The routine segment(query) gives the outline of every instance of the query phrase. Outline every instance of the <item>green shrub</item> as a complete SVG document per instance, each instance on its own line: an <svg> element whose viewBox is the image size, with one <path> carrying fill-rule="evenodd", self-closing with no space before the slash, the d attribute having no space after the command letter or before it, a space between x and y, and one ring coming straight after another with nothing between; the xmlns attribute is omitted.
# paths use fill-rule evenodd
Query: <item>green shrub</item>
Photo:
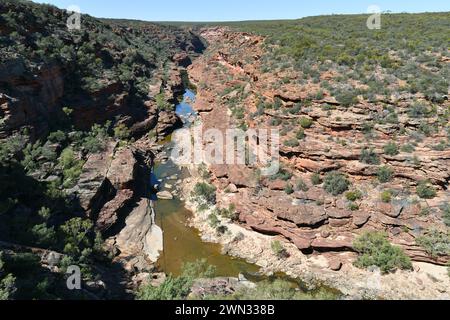
<svg viewBox="0 0 450 320"><path fill-rule="evenodd" d="M354 242L353 246L359 255L354 264L359 268L368 268L374 266L378 266L383 273L388 273L396 271L397 269L410 270L412 269L412 264L409 257L405 254L401 248L392 245L388 240L386 234L377 232L372 232L370 233L366 233L357 238Z"/></svg>
<svg viewBox="0 0 450 320"><path fill-rule="evenodd" d="M306 135L304 130L305 129L301 128L297 131L296 136L296 137L298 140L302 140L305 139Z"/></svg>
<svg viewBox="0 0 450 320"><path fill-rule="evenodd" d="M397 144L393 142L389 142L391 143L386 144L383 149L385 154L391 156L395 156L399 154L399 149Z"/></svg>
<svg viewBox="0 0 450 320"><path fill-rule="evenodd" d="M379 157L372 147L371 149L365 148L367 149L363 149L360 157L360 161L363 163L369 164L372 165L377 165L381 162L380 161Z"/></svg>
<svg viewBox="0 0 450 320"><path fill-rule="evenodd" d="M446 205L442 207L441 212L442 210L442 217L445 224L449 227L450 227L450 204L446 204Z"/></svg>
<svg viewBox="0 0 450 320"><path fill-rule="evenodd" d="M114 137L118 139L126 141L130 139L131 135L131 133L128 127L123 124L119 124L114 127Z"/></svg>
<svg viewBox="0 0 450 320"><path fill-rule="evenodd" d="M343 193L349 189L350 183L345 175L342 174L337 172L332 172L328 174L327 174L324 180L324 189L329 193L335 196L337 196Z"/></svg>
<svg viewBox="0 0 450 320"><path fill-rule="evenodd" d="M301 144L299 142L296 138L292 138L294 139L291 139L284 141L284 145L287 147L297 147Z"/></svg>
<svg viewBox="0 0 450 320"><path fill-rule="evenodd" d="M392 199L392 192L389 190L384 190L380 195L380 197L382 201L382 202L387 203L391 203Z"/></svg>
<svg viewBox="0 0 450 320"><path fill-rule="evenodd" d="M386 183L392 180L394 173L394 171L392 167L387 166L383 166L379 168L377 174L378 180L382 183Z"/></svg>
<svg viewBox="0 0 450 320"><path fill-rule="evenodd" d="M273 253L280 259L284 259L288 257L289 255L287 251L282 245L280 241L276 240L277 241L272 241L271 246Z"/></svg>
<svg viewBox="0 0 450 320"><path fill-rule="evenodd" d="M296 184L296 188L298 191L302 191L305 192L309 191L309 188L305 181L303 179L299 179Z"/></svg>
<svg viewBox="0 0 450 320"><path fill-rule="evenodd" d="M322 184L322 180L320 174L316 173L315 173L311 176L311 183L316 186Z"/></svg>
<svg viewBox="0 0 450 320"><path fill-rule="evenodd" d="M208 265L206 260L199 260L193 263L185 263L182 268L182 272L180 276L176 277L169 275L165 281L160 286L156 287L149 284L140 288L137 294L137 300L179 300L186 299L189 294L194 281L201 278L213 278L216 272L215 267Z"/></svg>
<svg viewBox="0 0 450 320"><path fill-rule="evenodd" d="M311 128L311 127L313 124L314 123L312 119L304 117L302 118L301 118L299 122L301 127L304 129L306 129Z"/></svg>
<svg viewBox="0 0 450 320"><path fill-rule="evenodd" d="M194 189L191 194L191 195L195 201L200 202L203 200L208 204L214 205L216 202L216 193L217 189L213 186L209 184L205 183L201 182L203 183L197 183L194 188Z"/></svg>
<svg viewBox="0 0 450 320"><path fill-rule="evenodd" d="M294 193L294 189L291 183L287 183L284 190L286 194L290 195Z"/></svg>
<svg viewBox="0 0 450 320"><path fill-rule="evenodd" d="M416 239L416 243L424 249L431 257L436 258L442 256L450 255L450 234L447 230L447 233L442 232L435 229L432 229Z"/></svg>
<svg viewBox="0 0 450 320"><path fill-rule="evenodd" d="M347 192L346 195L347 200L351 201L352 202L356 201L361 199L363 195L361 191L359 190L352 190L354 191Z"/></svg>
<svg viewBox="0 0 450 320"><path fill-rule="evenodd" d="M74 186L78 180L82 172L82 169L84 165L84 161L76 158L74 152L71 148L67 148L60 154L59 164L63 171L63 188L70 188Z"/></svg>
<svg viewBox="0 0 450 320"><path fill-rule="evenodd" d="M208 216L208 222L211 227L215 229L220 225L220 221L217 216L216 214L212 213Z"/></svg>
<svg viewBox="0 0 450 320"><path fill-rule="evenodd" d="M435 188L428 182L430 181L420 181L417 187L417 194L420 198L425 199L431 199L435 198L437 193Z"/></svg>

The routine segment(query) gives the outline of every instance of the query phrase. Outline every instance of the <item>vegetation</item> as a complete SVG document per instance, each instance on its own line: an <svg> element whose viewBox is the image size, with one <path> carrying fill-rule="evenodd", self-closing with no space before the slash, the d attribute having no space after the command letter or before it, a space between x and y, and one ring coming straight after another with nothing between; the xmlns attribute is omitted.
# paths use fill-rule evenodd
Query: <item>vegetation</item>
<svg viewBox="0 0 450 320"><path fill-rule="evenodd" d="M372 165L376 165L380 164L380 160L379 157L372 147L371 149L365 148L367 149L363 149L361 153L360 160L363 164L364 163Z"/></svg>
<svg viewBox="0 0 450 320"><path fill-rule="evenodd" d="M387 203L391 203L392 201L392 191L390 190L385 190L381 193L380 197L382 202Z"/></svg>
<svg viewBox="0 0 450 320"><path fill-rule="evenodd" d="M391 181L394 174L394 171L392 167L387 166L383 166L379 168L378 171L377 175L379 182L384 183Z"/></svg>
<svg viewBox="0 0 450 320"><path fill-rule="evenodd" d="M380 268L383 273L389 273L399 269L412 270L412 265L410 259L399 247L392 246L388 240L386 234L377 232L370 233L365 233L356 239L353 245L354 249L359 253L359 255L354 265L360 268L367 268L375 266Z"/></svg>
<svg viewBox="0 0 450 320"><path fill-rule="evenodd" d="M282 246L281 242L276 240L271 243L271 247L274 254L280 259L284 259L289 257L289 255L286 249Z"/></svg>
<svg viewBox="0 0 450 320"><path fill-rule="evenodd" d="M391 156L395 156L399 154L399 148L397 144L393 142L391 142L386 145L385 145L383 149L385 154Z"/></svg>
<svg viewBox="0 0 450 320"><path fill-rule="evenodd" d="M350 181L348 180L346 176L338 172L332 172L328 174L327 174L324 180L324 189L329 193L335 196L337 196L347 191L350 185Z"/></svg>
<svg viewBox="0 0 450 320"><path fill-rule="evenodd" d="M433 199L435 196L436 198L436 189L428 182L430 181L420 181L417 187L417 194L420 198L425 199Z"/></svg>
<svg viewBox="0 0 450 320"><path fill-rule="evenodd" d="M416 239L417 244L424 248L427 253L434 258L442 256L450 255L450 234L448 231L445 233L435 229L433 229L428 231L423 235Z"/></svg>
<svg viewBox="0 0 450 320"><path fill-rule="evenodd" d="M362 198L363 195L361 191L359 190L352 190L354 191L347 192L346 195L347 200L351 201L352 202L356 201Z"/></svg>
<svg viewBox="0 0 450 320"><path fill-rule="evenodd" d="M199 261L185 263L183 266L181 276L175 277L170 274L160 287L153 287L152 285L148 285L141 287L137 295L138 300L179 300L186 299L189 294L194 281L199 278L213 278L216 272L215 267L208 265L206 260L197 260Z"/></svg>
<svg viewBox="0 0 450 320"><path fill-rule="evenodd" d="M191 197L198 203L203 201L207 203L207 204L214 205L216 202L216 188L213 186L209 184L202 182L201 183L197 183L193 190L191 194Z"/></svg>

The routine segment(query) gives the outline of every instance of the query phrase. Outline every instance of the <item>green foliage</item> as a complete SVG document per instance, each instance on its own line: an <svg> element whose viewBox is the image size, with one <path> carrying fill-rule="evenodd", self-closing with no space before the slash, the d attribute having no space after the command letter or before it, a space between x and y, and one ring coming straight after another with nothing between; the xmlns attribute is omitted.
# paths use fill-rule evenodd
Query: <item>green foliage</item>
<svg viewBox="0 0 450 320"><path fill-rule="evenodd" d="M441 210L442 212L442 216L443 220L446 225L446 226L450 227L450 204L447 204L443 206Z"/></svg>
<svg viewBox="0 0 450 320"><path fill-rule="evenodd" d="M237 221L239 217L236 211L235 205L233 204L232 204L227 208L217 209L217 214L226 219L230 219L232 221Z"/></svg>
<svg viewBox="0 0 450 320"><path fill-rule="evenodd" d="M397 144L393 142L391 142L386 145L385 145L383 149L385 154L391 156L395 156L399 154L399 148Z"/></svg>
<svg viewBox="0 0 450 320"><path fill-rule="evenodd" d="M387 203L391 203L392 199L392 191L388 190L384 190L380 195L380 198L382 202Z"/></svg>
<svg viewBox="0 0 450 320"><path fill-rule="evenodd" d="M420 181L417 187L417 194L420 198L425 199L432 199L436 197L436 189L428 182L430 181Z"/></svg>
<svg viewBox="0 0 450 320"><path fill-rule="evenodd" d="M195 201L199 202L204 201L208 204L213 205L216 203L216 193L217 189L212 185L203 182L201 183L197 183L194 188L194 189L191 194L191 196Z"/></svg>
<svg viewBox="0 0 450 320"><path fill-rule="evenodd" d="M12 299L16 289L15 286L15 282L16 280L12 274L6 274L5 270L4 269L5 263L3 260L3 253L4 252L0 251L0 301Z"/></svg>
<svg viewBox="0 0 450 320"><path fill-rule="evenodd" d="M59 164L63 171L63 184L64 188L70 188L74 186L78 180L82 172L82 169L84 165L84 161L76 158L73 149L67 147L61 154L59 160Z"/></svg>
<svg viewBox="0 0 450 320"><path fill-rule="evenodd" d="M356 201L361 199L363 195L361 191L359 190L352 190L354 191L347 192L346 195L347 200L351 201L352 202Z"/></svg>
<svg viewBox="0 0 450 320"><path fill-rule="evenodd" d="M388 273L393 272L398 269L411 270L412 266L411 262L408 256L403 252L401 248L391 245L387 238L387 234L376 232L369 233L365 233L356 239L353 245L354 249L359 253L359 255L354 265L359 268L368 268L374 266L379 267L383 273Z"/></svg>
<svg viewBox="0 0 450 320"><path fill-rule="evenodd" d="M382 183L386 183L392 180L394 173L394 171L392 167L387 166L383 166L379 168L377 174L378 180Z"/></svg>
<svg viewBox="0 0 450 320"><path fill-rule="evenodd" d="M431 257L436 258L442 256L450 255L450 234L448 231L445 233L441 231L435 229L431 229L421 236L416 239L416 243L420 246L425 249L425 250Z"/></svg>
<svg viewBox="0 0 450 320"><path fill-rule="evenodd" d="M215 267L208 265L206 260L199 260L193 263L185 263L182 269L182 273L178 278L170 275L167 278L159 287L154 287L151 285L147 285L140 288L137 294L137 299L142 300L179 300L186 299L190 292L192 286L195 280L201 278L213 278L216 272Z"/></svg>
<svg viewBox="0 0 450 320"><path fill-rule="evenodd" d="M294 193L294 189L291 183L287 183L284 190L286 194L290 195Z"/></svg>
<svg viewBox="0 0 450 320"><path fill-rule="evenodd" d="M304 117L302 118L301 118L299 122L301 127L305 129L306 129L310 128L313 124L314 123L312 119Z"/></svg>
<svg viewBox="0 0 450 320"><path fill-rule="evenodd" d="M97 124L93 125L90 131L87 135L83 140L82 145L83 149L84 149L90 153L97 153L105 150L107 141L109 137L108 133L108 129L112 122L109 121L103 126ZM127 129L121 128L116 127L114 132L116 136L116 138L121 139L127 136Z"/></svg>
<svg viewBox="0 0 450 320"><path fill-rule="evenodd" d="M303 292L296 289L296 286L289 282L281 279L278 279L273 281L268 280L257 283L257 285L255 289L250 288L242 289L229 296L223 296L207 297L207 299L224 300L235 300L254 301L261 300L265 301L274 300L284 300L288 301L299 300L333 300L337 298L335 294L324 289L312 293L308 292Z"/></svg>
<svg viewBox="0 0 450 320"><path fill-rule="evenodd" d="M368 149L368 148L364 149L363 149L361 153L360 160L363 163L372 165L376 165L380 164L380 160L378 155L374 150L373 148Z"/></svg>
<svg viewBox="0 0 450 320"><path fill-rule="evenodd" d="M299 179L296 184L296 188L298 191L302 191L305 192L309 191L309 188L305 181L303 179Z"/></svg>
<svg viewBox="0 0 450 320"><path fill-rule="evenodd" d="M272 241L271 246L273 253L280 259L284 259L288 257L289 257L289 255L287 251L282 245L280 241L276 240L277 241Z"/></svg>
<svg viewBox="0 0 450 320"><path fill-rule="evenodd" d="M337 196L347 191L350 185L350 181L348 180L346 176L338 172L332 172L327 174L324 180L324 188L326 191L334 196Z"/></svg>
<svg viewBox="0 0 450 320"><path fill-rule="evenodd" d="M320 174L316 173L315 173L311 176L311 183L316 186L322 184L322 180Z"/></svg>
<svg viewBox="0 0 450 320"><path fill-rule="evenodd" d="M114 127L114 137L120 140L122 140L126 141L130 139L131 135L131 133L128 127L125 125L121 123Z"/></svg>

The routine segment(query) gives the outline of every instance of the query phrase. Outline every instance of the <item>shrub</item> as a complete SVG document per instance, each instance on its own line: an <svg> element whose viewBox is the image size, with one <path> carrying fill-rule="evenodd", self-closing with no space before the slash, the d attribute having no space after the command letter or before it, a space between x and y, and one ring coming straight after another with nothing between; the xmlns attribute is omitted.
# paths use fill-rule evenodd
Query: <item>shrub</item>
<svg viewBox="0 0 450 320"><path fill-rule="evenodd" d="M386 144L383 149L385 154L391 156L395 156L399 154L399 149L397 144L393 142L389 142L391 143Z"/></svg>
<svg viewBox="0 0 450 320"><path fill-rule="evenodd" d="M348 192L346 194L347 201L348 200L352 202L353 202L362 198L362 192L359 190L356 190Z"/></svg>
<svg viewBox="0 0 450 320"><path fill-rule="evenodd" d="M386 190L381 193L380 197L382 201L382 202L386 203L390 203L392 200L392 192L390 190Z"/></svg>
<svg viewBox="0 0 450 320"><path fill-rule="evenodd" d="M284 259L288 257L289 256L287 251L286 250L282 245L280 241L276 240L271 243L271 247L274 254L280 259Z"/></svg>
<svg viewBox="0 0 450 320"><path fill-rule="evenodd" d="M302 118L301 118L299 122L301 127L305 129L306 129L310 128L313 124L313 120L309 118L304 117Z"/></svg>
<svg viewBox="0 0 450 320"><path fill-rule="evenodd" d="M182 268L182 272L180 276L176 277L169 275L165 281L158 287L155 287L150 284L144 286L140 288L137 294L137 300L179 300L186 299L195 280L201 278L213 278L216 272L216 268L208 265L206 259L203 260L199 260L193 263L185 263Z"/></svg>
<svg viewBox="0 0 450 320"><path fill-rule="evenodd" d="M450 227L450 204L446 204L441 210L442 211L442 215L444 223L449 227Z"/></svg>
<svg viewBox="0 0 450 320"><path fill-rule="evenodd" d="M388 166L383 166L378 169L378 173L377 174L378 180L382 183L386 183L392 180L393 175L394 175L394 169Z"/></svg>
<svg viewBox="0 0 450 320"><path fill-rule="evenodd" d="M353 245L354 249L358 252L359 255L354 265L359 268L368 268L376 265L384 273L388 273L393 272L398 269L409 270L413 268L409 257L405 254L401 248L391 245L387 238L387 234L376 232L366 233L356 239Z"/></svg>
<svg viewBox="0 0 450 320"><path fill-rule="evenodd" d="M232 221L234 221L238 220L239 217L235 209L235 208L234 204L232 204L227 208L229 209L222 208L224 209L218 209L217 211L218 215L219 215L224 218L229 219Z"/></svg>
<svg viewBox="0 0 450 320"><path fill-rule="evenodd" d="M342 174L337 172L332 172L328 174L327 174L324 181L324 189L329 193L335 196L337 196L343 193L349 189L350 183L345 175Z"/></svg>
<svg viewBox="0 0 450 320"><path fill-rule="evenodd" d="M131 136L131 133L128 127L123 124L119 124L114 127L114 137L121 140L129 140Z"/></svg>
<svg viewBox="0 0 450 320"><path fill-rule="evenodd" d="M305 139L306 135L304 130L305 129L301 128L297 131L296 136L296 137L298 140L302 140Z"/></svg>
<svg viewBox="0 0 450 320"><path fill-rule="evenodd" d="M299 179L296 184L296 188L298 191L302 191L305 192L309 191L309 188L305 181L302 180L304 179Z"/></svg>
<svg viewBox="0 0 450 320"><path fill-rule="evenodd" d="M423 235L416 239L416 243L422 247L431 257L436 258L440 256L450 255L450 234L447 230L447 233L442 232L435 229L431 229Z"/></svg>
<svg viewBox="0 0 450 320"><path fill-rule="evenodd" d="M322 184L322 180L320 174L316 173L315 173L311 176L311 183L316 186Z"/></svg>
<svg viewBox="0 0 450 320"><path fill-rule="evenodd" d="M434 187L428 182L430 181L420 181L417 187L417 194L420 198L425 199L432 199L436 197L436 191Z"/></svg>
<svg viewBox="0 0 450 320"><path fill-rule="evenodd" d="M401 151L407 153L411 153L415 151L415 147L413 145L409 144L406 144L401 147Z"/></svg>
<svg viewBox="0 0 450 320"><path fill-rule="evenodd" d="M300 144L298 140L294 138L292 139L291 139L284 141L284 145L287 147L298 147Z"/></svg>
<svg viewBox="0 0 450 320"><path fill-rule="evenodd" d="M202 200L203 200L207 203L213 205L216 203L216 188L213 186L209 184L205 183L197 183L191 195L198 203Z"/></svg>
<svg viewBox="0 0 450 320"><path fill-rule="evenodd" d="M215 229L220 225L220 221L217 216L216 214L212 213L208 216L208 222L211 227Z"/></svg>
<svg viewBox="0 0 450 320"><path fill-rule="evenodd" d="M360 161L363 163L369 164L372 165L377 165L381 162L380 161L378 156L372 147L371 149L365 148L367 149L363 149L360 157Z"/></svg>
<svg viewBox="0 0 450 320"><path fill-rule="evenodd" d="M289 183L287 183L284 190L286 193L286 194L290 195L294 193L294 189L292 185Z"/></svg>
<svg viewBox="0 0 450 320"><path fill-rule="evenodd" d="M81 174L84 163L82 160L76 158L74 152L71 148L67 148L62 152L59 160L59 164L63 171L63 188L70 188L74 186L79 178Z"/></svg>

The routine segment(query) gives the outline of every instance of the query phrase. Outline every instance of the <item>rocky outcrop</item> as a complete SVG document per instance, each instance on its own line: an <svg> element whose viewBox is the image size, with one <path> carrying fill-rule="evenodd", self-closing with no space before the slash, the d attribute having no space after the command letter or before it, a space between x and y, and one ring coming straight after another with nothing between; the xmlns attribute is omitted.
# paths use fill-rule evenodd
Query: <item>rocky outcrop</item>
<svg viewBox="0 0 450 320"><path fill-rule="evenodd" d="M115 244L120 252L119 258L144 256L149 261L154 263L158 260L160 252L163 250L163 237L162 230L155 224L154 219L153 212L151 208L150 200L146 199L141 199L136 208L134 208L126 219L125 226L115 238Z"/></svg>
<svg viewBox="0 0 450 320"><path fill-rule="evenodd" d="M359 97L352 107L343 106L324 89L323 97L313 97L321 87L314 83L292 84L298 75L288 70L263 71L263 38L222 28L205 28L200 34L209 42L208 54L195 60L189 71L190 80L199 86L195 108L200 114L204 131L210 128L224 131L228 128L245 125L252 129L279 128L281 135L280 159L282 168L289 173L270 178L257 178L257 166L229 165L213 165L209 167L217 192L218 205L228 206L232 202L240 215L240 222L248 229L266 235L283 237L305 253L330 254L337 256L342 252L352 253L354 238L367 231L382 231L388 234L391 242L402 247L413 260L445 265L449 258L433 259L415 244L416 238L426 230L432 228L446 229L440 215L440 208L449 202L450 161L448 148L435 148L446 135L444 130L415 139L413 152L399 150L403 146L410 144L422 122L409 115L412 102L406 98L378 103L370 103ZM335 196L325 191L322 181L311 182L313 178L322 180L331 171L343 172L351 182L350 188L361 191L361 198L353 201L347 200L345 193ZM415 197L417 182L428 179L438 193L432 201ZM392 167L392 180L381 184L377 178L380 166ZM437 123L450 105L445 101L437 107L436 116L425 119L428 124ZM375 164L361 160L361 154L369 146L373 149ZM384 147L395 139L399 149L396 155L385 154ZM391 107L398 113L398 121L382 121ZM379 195L386 190L392 190L392 203L384 203ZM335 71L326 71L320 78L334 81ZM332 259L332 269L340 269L339 259ZM237 107L243 110L243 115L235 116ZM423 209L433 213L426 216L422 215ZM236 187L230 193L229 185ZM261 100L267 102L262 109ZM294 140L299 143L285 143Z"/></svg>

